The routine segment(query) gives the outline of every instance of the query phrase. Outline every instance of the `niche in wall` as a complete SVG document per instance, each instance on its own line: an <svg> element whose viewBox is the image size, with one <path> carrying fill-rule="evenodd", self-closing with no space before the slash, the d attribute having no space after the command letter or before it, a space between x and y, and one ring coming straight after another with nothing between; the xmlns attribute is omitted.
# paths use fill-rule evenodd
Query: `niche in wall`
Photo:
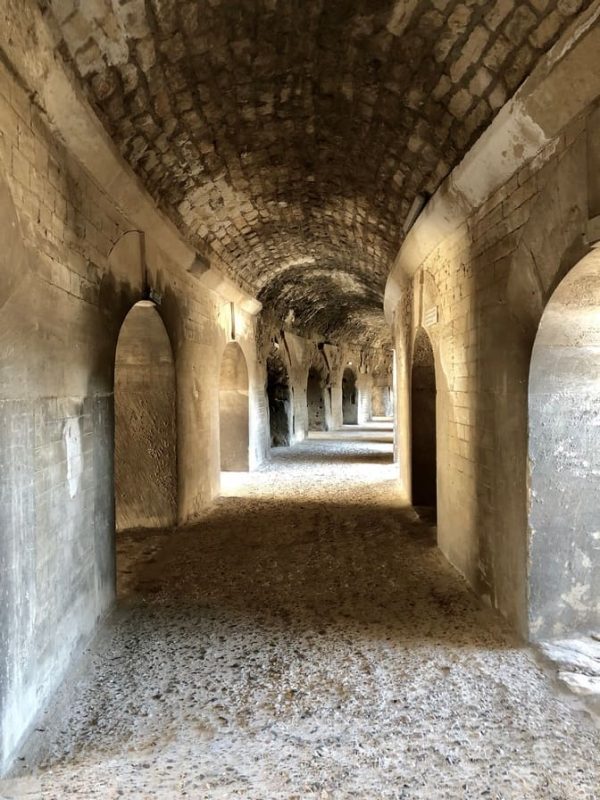
<svg viewBox="0 0 600 800"><path fill-rule="evenodd" d="M279 355L273 354L267 357L267 392L269 409L270 441L271 447L290 446L290 419L292 412L292 406L288 372L282 359Z"/></svg>
<svg viewBox="0 0 600 800"><path fill-rule="evenodd" d="M249 387L248 372L245 358L241 348L237 342L230 342L225 347L221 363L219 381L219 419L220 441L220 462L222 471L249 471Z"/></svg>
<svg viewBox="0 0 600 800"><path fill-rule="evenodd" d="M411 378L411 418L412 444L411 451L412 473L412 501L414 506L435 508L437 504L437 484L436 473L437 469L436 404L436 384L434 355L430 339L424 329L420 328L415 337Z"/></svg>
<svg viewBox="0 0 600 800"><path fill-rule="evenodd" d="M114 385L115 427L115 450L114 469L116 530L147 527L167 527L175 524L177 475L176 458L176 396L175 365L169 337L155 305L149 301L140 301L130 310L121 327L116 350Z"/></svg>
<svg viewBox="0 0 600 800"><path fill-rule="evenodd" d="M530 632L533 639L600 630L600 253L594 251L571 270L553 293L541 318L531 357L528 398L530 491L529 516L529 564Z"/></svg>
<svg viewBox="0 0 600 800"><path fill-rule="evenodd" d="M309 431L322 431L326 430L325 397L322 378L318 370L311 366L308 374L307 385L307 395L308 427Z"/></svg>
<svg viewBox="0 0 600 800"><path fill-rule="evenodd" d="M358 424L358 411L357 380L355 372L350 367L346 367L343 374L342 383L342 411L344 424Z"/></svg>

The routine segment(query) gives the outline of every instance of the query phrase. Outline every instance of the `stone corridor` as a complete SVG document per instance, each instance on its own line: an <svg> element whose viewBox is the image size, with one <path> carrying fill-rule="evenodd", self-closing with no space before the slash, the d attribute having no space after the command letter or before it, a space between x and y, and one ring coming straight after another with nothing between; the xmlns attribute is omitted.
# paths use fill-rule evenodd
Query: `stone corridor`
<svg viewBox="0 0 600 800"><path fill-rule="evenodd" d="M599 797L600 735L589 715L554 685L529 648L521 645L496 613L482 606L434 545L436 532L400 502L395 486L390 425L381 421L332 433L317 433L296 447L276 450L271 463L253 474L229 474L224 494L194 525L174 530L130 532L118 537L119 602L39 720L0 793L3 798L262 798L399 799L490 798L494 800L591 800Z"/></svg>

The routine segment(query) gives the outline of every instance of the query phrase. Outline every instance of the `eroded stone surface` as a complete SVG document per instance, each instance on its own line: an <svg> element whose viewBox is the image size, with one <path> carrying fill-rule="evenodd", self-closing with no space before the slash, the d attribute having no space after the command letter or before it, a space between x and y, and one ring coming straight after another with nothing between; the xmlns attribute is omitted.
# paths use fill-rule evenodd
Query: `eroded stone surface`
<svg viewBox="0 0 600 800"><path fill-rule="evenodd" d="M482 607L434 547L433 532L402 507L395 490L389 430L377 423L367 431L352 429L336 434L320 434L294 449L279 449L272 465L253 475L229 475L225 494L193 529L124 535L119 544L121 602L34 732L4 792L5 797L168 798L497 798L527 800L597 798L600 772L600 736L588 718L558 694L526 648L519 646L500 619ZM38 776L18 779L38 764Z"/></svg>
<svg viewBox="0 0 600 800"><path fill-rule="evenodd" d="M56 24L60 51L76 72L112 138L152 194L196 246L219 257L235 278L259 293L266 306L276 306L283 319L293 308L298 325L324 333L383 334L381 307L384 282L401 240L403 223L417 193L432 194L576 14L589 5L589 0L524 2L510 0L346 0L340 2L265 0L256 3L209 0L94 0L38 0Z"/></svg>

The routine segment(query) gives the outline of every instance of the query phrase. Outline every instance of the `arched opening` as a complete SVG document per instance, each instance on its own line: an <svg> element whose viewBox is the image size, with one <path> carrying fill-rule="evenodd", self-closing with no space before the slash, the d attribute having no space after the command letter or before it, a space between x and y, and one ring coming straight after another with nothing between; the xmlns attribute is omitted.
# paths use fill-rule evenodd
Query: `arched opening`
<svg viewBox="0 0 600 800"><path fill-rule="evenodd" d="M307 385L307 397L308 427L309 431L322 431L326 430L325 400L321 376L317 368L311 367L308 374Z"/></svg>
<svg viewBox="0 0 600 800"><path fill-rule="evenodd" d="M437 504L436 453L436 385L434 355L430 339L424 329L419 329L415 337L411 380L412 478L412 501L414 506L435 509Z"/></svg>
<svg viewBox="0 0 600 800"><path fill-rule="evenodd" d="M114 384L115 428L115 461L114 466L116 527L118 531L123 529L173 526L176 521L177 468L176 463L176 391L174 359L169 337L155 305L149 301L141 301L130 310L121 327L116 350Z"/></svg>
<svg viewBox="0 0 600 800"><path fill-rule="evenodd" d="M270 355L267 359L267 392L269 408L270 436L271 447L290 446L290 419L292 408L288 372L282 359L277 355Z"/></svg>
<svg viewBox="0 0 600 800"><path fill-rule="evenodd" d="M542 316L532 353L529 382L529 468L530 472L529 545L529 565L530 631L533 639L572 633L587 633L600 629L600 253L594 252L578 264L563 280L553 294Z"/></svg>
<svg viewBox="0 0 600 800"><path fill-rule="evenodd" d="M391 386L387 385L378 385L374 387L373 395L372 412L374 418L392 418L394 414L393 399L393 394Z"/></svg>
<svg viewBox="0 0 600 800"><path fill-rule="evenodd" d="M344 424L358 424L358 403L356 381L356 374L350 367L346 367L343 374L342 383L342 412Z"/></svg>
<svg viewBox="0 0 600 800"><path fill-rule="evenodd" d="M241 348L236 342L230 342L225 347L221 363L219 382L220 459L221 470L226 472L249 471L249 387L248 372L245 358Z"/></svg>

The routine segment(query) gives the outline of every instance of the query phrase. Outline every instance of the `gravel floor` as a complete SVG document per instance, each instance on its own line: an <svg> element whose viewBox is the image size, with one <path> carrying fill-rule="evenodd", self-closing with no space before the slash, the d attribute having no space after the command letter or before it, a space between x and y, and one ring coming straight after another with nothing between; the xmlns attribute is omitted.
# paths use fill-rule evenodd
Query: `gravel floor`
<svg viewBox="0 0 600 800"><path fill-rule="evenodd" d="M2 797L85 798L360 798L483 798L521 800L600 798L600 734L589 717L553 684L528 648L520 647L494 613L482 608L434 547L434 531L399 504L395 494L389 430L376 425L317 437L291 449L282 449L269 467L250 476L227 476L226 493L194 527L173 531L123 534L119 543L120 602L40 720L9 780L2 785Z"/></svg>

